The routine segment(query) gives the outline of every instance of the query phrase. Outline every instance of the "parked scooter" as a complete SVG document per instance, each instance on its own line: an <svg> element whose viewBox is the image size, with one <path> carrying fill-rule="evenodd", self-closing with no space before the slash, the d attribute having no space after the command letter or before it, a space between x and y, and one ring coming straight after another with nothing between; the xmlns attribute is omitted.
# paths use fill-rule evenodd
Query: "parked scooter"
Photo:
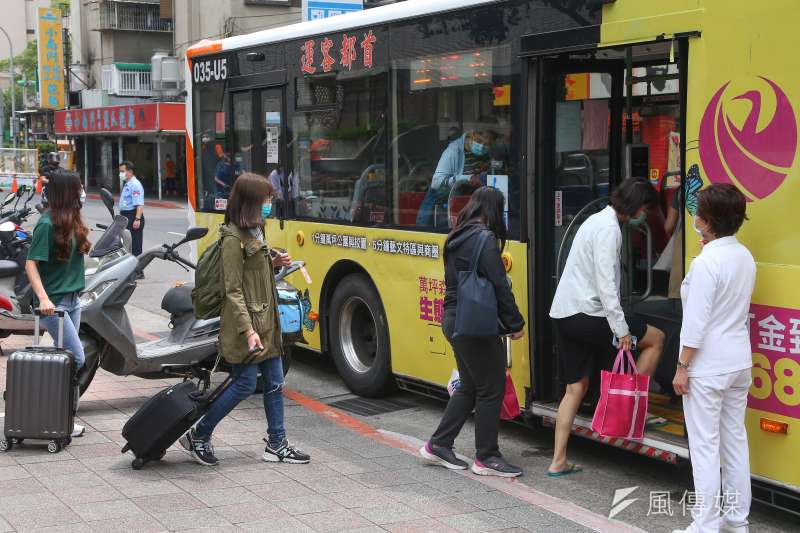
<svg viewBox="0 0 800 533"><path fill-rule="evenodd" d="M24 269L32 235L21 226L33 212L28 206L35 193L33 187L21 186L16 193L10 193L3 201L0 216L0 315L0 339L14 332L32 332L32 317L28 317L23 320L24 324L17 324L10 328L5 327L7 320L13 320L19 315L31 313L31 307L33 294ZM22 207L19 207L19 202L27 193L27 197ZM13 208L6 210L4 209L16 199Z"/></svg>
<svg viewBox="0 0 800 533"><path fill-rule="evenodd" d="M80 298L82 317L80 334L85 352L86 362L78 377L81 393L87 389L99 367L116 375L133 375L145 378L183 377L187 379L202 379L207 385L218 354L219 318L204 320L194 317L191 295L193 284L188 283L168 289L162 300L162 308L170 314L169 325L172 332L165 338L138 344L125 307L137 286L137 281L148 266L156 259L176 263L188 271L196 269L196 265L181 256L177 250L183 244L200 239L207 234L208 228L191 227L179 242L152 247L136 259L123 246L121 238L127 225L127 218L116 214L112 223L93 247L86 262L86 287ZM102 189L101 197L113 216L113 199L108 191ZM276 279L282 279L302 266L302 262L295 262L291 267L282 270ZM289 360L284 359L285 367L289 367Z"/></svg>

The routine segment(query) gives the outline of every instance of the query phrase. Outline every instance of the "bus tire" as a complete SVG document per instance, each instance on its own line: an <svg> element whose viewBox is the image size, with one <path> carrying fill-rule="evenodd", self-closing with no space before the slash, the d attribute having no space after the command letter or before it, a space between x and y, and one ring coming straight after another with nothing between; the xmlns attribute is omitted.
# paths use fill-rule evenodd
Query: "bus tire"
<svg viewBox="0 0 800 533"><path fill-rule="evenodd" d="M391 384L391 359L387 321L381 300L369 278L362 274L351 274L340 281L333 294L329 308L329 335L332 356L338 371L347 386L355 393L362 396L373 397L381 395L389 391Z"/></svg>

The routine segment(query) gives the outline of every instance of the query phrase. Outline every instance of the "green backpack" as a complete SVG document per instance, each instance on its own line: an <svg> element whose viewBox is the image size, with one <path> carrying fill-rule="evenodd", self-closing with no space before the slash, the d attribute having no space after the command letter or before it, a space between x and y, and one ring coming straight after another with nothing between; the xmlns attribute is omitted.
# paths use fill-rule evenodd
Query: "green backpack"
<svg viewBox="0 0 800 533"><path fill-rule="evenodd" d="M210 319L220 316L222 306L225 295L224 285L221 273L222 237L220 237L203 252L198 261L195 276L195 286L192 290L191 296L195 316L200 319Z"/></svg>

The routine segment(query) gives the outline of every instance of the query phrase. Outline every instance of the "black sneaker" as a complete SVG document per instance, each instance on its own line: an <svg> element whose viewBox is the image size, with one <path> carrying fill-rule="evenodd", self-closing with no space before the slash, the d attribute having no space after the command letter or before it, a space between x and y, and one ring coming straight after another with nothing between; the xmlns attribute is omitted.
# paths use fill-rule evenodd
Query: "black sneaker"
<svg viewBox="0 0 800 533"><path fill-rule="evenodd" d="M426 443L423 447L420 448L419 452L422 457L431 462L445 467L449 469L458 470L464 470L468 468L468 463L458 458L452 449L438 446L431 446L430 443Z"/></svg>
<svg viewBox="0 0 800 533"><path fill-rule="evenodd" d="M187 450L198 463L207 466L214 466L218 465L218 459L215 457L213 447L209 440L205 440L196 437L193 427L179 438L179 442L183 448Z"/></svg>
<svg viewBox="0 0 800 533"><path fill-rule="evenodd" d="M310 462L310 455L303 452L290 445L286 439L276 448L271 447L267 439L263 439L267 444L261 459L266 462L282 462L294 464L305 464Z"/></svg>
<svg viewBox="0 0 800 533"><path fill-rule="evenodd" d="M480 461L476 458L474 461L471 469L474 474L486 476L508 477L508 478L521 476L523 472L521 468L514 466L510 464L500 457L493 457L484 461Z"/></svg>

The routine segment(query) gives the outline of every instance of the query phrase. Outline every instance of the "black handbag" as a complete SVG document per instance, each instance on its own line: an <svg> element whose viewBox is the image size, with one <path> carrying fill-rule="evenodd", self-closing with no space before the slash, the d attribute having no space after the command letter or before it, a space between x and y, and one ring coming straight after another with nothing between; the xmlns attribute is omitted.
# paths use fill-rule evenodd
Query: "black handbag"
<svg viewBox="0 0 800 533"><path fill-rule="evenodd" d="M499 335L499 325L497 300L494 288L491 282L478 274L478 266L481 253L489 235L489 231L482 231L478 240L469 271L458 271L456 314L452 337L491 337Z"/></svg>

